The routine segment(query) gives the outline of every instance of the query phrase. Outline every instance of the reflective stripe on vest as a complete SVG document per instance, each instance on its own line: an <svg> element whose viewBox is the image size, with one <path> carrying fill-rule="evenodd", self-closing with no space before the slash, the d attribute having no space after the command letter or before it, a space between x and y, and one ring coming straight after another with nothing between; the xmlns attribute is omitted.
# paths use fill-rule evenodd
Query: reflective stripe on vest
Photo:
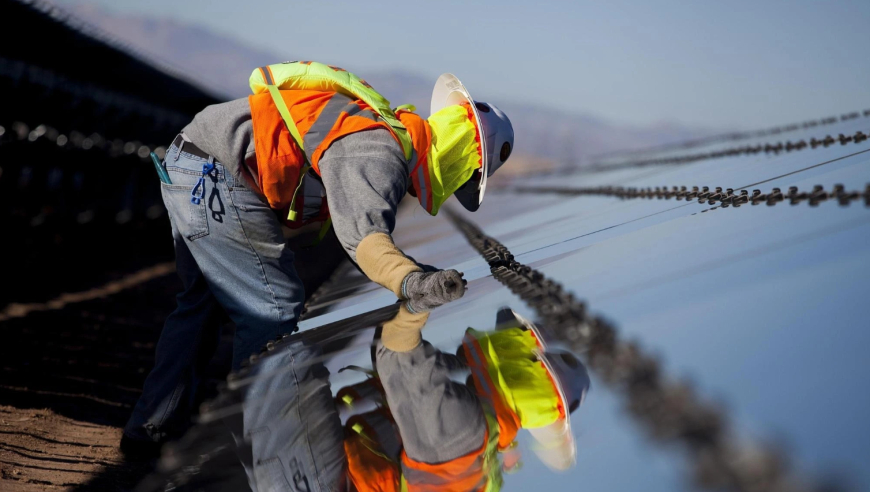
<svg viewBox="0 0 870 492"><path fill-rule="evenodd" d="M271 208L282 211L293 205L292 210L301 214L304 204L296 202L294 196L304 200L297 191L301 186L302 178L309 165L319 174L318 162L325 150L337 139L345 135L379 126L389 130L389 125L363 103L355 101L341 94L312 91L273 91L249 97L254 134L255 150L257 158L257 183L268 201ZM299 227L307 223L326 220L325 212L315 220L307 222L291 216L286 224L291 227ZM279 107L283 102L293 126L288 124ZM290 130L297 127L300 138L297 143Z"/></svg>
<svg viewBox="0 0 870 492"><path fill-rule="evenodd" d="M341 93L354 99L361 99L376 113L382 117L401 145L406 159L410 160L413 150L410 137L405 127L392 110L389 101L376 91L364 80L352 73L337 67L309 61L293 61L261 67L254 70L249 80L252 93L258 94L268 91L270 86L275 86L281 90L311 90Z"/></svg>
<svg viewBox="0 0 870 492"><path fill-rule="evenodd" d="M291 221L296 221L298 217L296 202L297 196L303 185L303 179L315 161L314 156L327 136L332 130L340 116L345 113L349 116L359 115L374 121L378 121L374 113L370 111L365 111L345 96L334 93L324 108L320 111L314 124L305 132L304 136L300 133L280 92L275 84L269 84L267 88L292 137L302 152L305 163L299 182L295 188L291 200L287 218ZM271 73L266 66L262 73ZM325 231L321 232L325 235Z"/></svg>
<svg viewBox="0 0 870 492"><path fill-rule="evenodd" d="M330 99L326 106L322 109L315 122L308 130L303 138L304 145L304 149L309 156L309 162L312 153L323 141L328 134L332 129L336 121L347 106L351 103L350 99L345 96L335 93Z"/></svg>
<svg viewBox="0 0 870 492"><path fill-rule="evenodd" d="M369 109L363 109L355 102L343 95L336 93L331 97L329 101L319 114L316 121L308 130L303 137L304 149L308 157L310 163L315 150L317 150L331 131L339 118L344 112L349 116L354 116L363 117L374 122L380 121L377 114L373 111Z"/></svg>

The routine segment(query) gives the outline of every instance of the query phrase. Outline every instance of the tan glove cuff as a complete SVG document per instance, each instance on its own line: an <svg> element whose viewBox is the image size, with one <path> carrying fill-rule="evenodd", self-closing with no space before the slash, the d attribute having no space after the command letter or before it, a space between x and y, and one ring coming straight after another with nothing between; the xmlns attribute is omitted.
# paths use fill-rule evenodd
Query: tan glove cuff
<svg viewBox="0 0 870 492"><path fill-rule="evenodd" d="M404 303L403 303L396 317L384 324L381 336L381 342L385 348L395 352L407 352L415 348L420 345L422 338L421 332L429 316L429 312L415 313L408 311Z"/></svg>
<svg viewBox="0 0 870 492"><path fill-rule="evenodd" d="M423 271L418 265L404 255L395 245L389 235L382 233L374 233L365 237L357 246L356 255L357 263L368 278L391 291L398 297L402 297L401 292L402 282L409 273Z"/></svg>

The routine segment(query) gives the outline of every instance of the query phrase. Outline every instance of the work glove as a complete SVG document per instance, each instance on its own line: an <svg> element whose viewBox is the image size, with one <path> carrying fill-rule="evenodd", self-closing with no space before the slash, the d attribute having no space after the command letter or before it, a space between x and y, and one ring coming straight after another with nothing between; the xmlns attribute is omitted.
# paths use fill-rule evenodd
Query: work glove
<svg viewBox="0 0 870 492"><path fill-rule="evenodd" d="M467 283L460 272L453 270L441 270L434 272L413 272L408 274L403 281L402 288L402 298L407 299L406 308L413 313L417 313L429 310L460 298L464 295Z"/></svg>

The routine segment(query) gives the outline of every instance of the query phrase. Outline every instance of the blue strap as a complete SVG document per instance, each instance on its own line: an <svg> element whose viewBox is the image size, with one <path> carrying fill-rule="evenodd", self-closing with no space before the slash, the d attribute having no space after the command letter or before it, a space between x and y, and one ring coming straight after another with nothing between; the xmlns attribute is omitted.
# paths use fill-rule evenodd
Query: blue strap
<svg viewBox="0 0 870 492"><path fill-rule="evenodd" d="M202 175L197 182L191 191L191 203L195 205L200 205L202 200L205 198L205 177L215 169L214 163L210 161L202 165ZM200 193L196 193L198 189Z"/></svg>

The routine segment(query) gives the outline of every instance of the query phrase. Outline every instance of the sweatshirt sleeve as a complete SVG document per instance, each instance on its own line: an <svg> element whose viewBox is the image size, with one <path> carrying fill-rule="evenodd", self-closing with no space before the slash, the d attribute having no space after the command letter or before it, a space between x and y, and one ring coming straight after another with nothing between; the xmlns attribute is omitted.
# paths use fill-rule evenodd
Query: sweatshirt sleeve
<svg viewBox="0 0 870 492"><path fill-rule="evenodd" d="M406 193L408 185L408 173L402 149L388 130L380 128L351 134L334 142L319 161L319 167L335 232L340 243L353 260L357 262L356 251L361 240L374 233L391 234L395 226L397 206Z"/></svg>
<svg viewBox="0 0 870 492"><path fill-rule="evenodd" d="M383 387L388 404L400 432L405 452L413 460L431 464L442 463L458 458L479 449L484 443L486 435L486 421L479 399L466 385L453 381L449 372L461 366L456 357L439 351L425 340L410 351L396 352L379 343L376 350L376 368Z"/></svg>

